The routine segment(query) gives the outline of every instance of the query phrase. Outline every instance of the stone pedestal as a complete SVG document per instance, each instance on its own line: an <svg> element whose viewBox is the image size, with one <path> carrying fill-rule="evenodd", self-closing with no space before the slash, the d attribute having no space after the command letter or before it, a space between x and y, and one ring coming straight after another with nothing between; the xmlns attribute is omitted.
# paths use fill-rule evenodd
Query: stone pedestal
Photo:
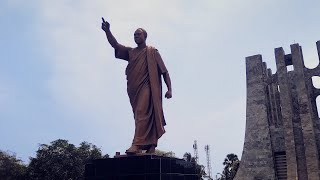
<svg viewBox="0 0 320 180"><path fill-rule="evenodd" d="M125 156L119 156L114 158L102 159L94 160L91 164L87 164L85 168L85 179L88 180L197 180L200 178L198 176L200 169L197 169L194 163L187 162L181 159L152 155L148 155Z"/></svg>

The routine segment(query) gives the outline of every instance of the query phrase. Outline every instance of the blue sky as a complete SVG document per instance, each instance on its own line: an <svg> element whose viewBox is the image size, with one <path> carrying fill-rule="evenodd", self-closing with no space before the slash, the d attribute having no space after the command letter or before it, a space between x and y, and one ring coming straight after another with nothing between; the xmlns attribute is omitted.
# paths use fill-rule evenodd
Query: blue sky
<svg viewBox="0 0 320 180"><path fill-rule="evenodd" d="M289 54L290 44L298 43L302 46L307 67L316 67L318 60L315 42L320 39L320 27L318 22L320 1L274 0L263 1L249 0L203 0L199 1L181 0L156 0L152 1L144 0L131 1L127 0L112 1L108 0L81 0L75 1L67 0L45 1L1 0L0 5L0 108L1 138L0 149L14 152L27 163L30 156L34 156L39 143L48 143L59 138L66 139L75 145L85 140L102 148L103 152L112 155L117 151L124 152L131 142L133 135L134 122L126 91L125 67L126 62L115 59L113 50L107 42L104 34L100 28L102 16L110 22L112 32L120 43L129 46L134 46L133 33L136 28L143 27L148 31L148 44L157 47L162 56L171 75L173 90L173 99L164 100L164 108L167 121L166 134L160 139L158 148L162 150L173 151L180 157L186 152L193 152L192 145L194 140L198 140L200 163L205 164L204 145L210 144L213 173L222 172L222 162L227 153L235 153L241 157L245 128L246 84L245 79L245 57L261 53L269 68L275 69L274 48L283 47Z"/></svg>

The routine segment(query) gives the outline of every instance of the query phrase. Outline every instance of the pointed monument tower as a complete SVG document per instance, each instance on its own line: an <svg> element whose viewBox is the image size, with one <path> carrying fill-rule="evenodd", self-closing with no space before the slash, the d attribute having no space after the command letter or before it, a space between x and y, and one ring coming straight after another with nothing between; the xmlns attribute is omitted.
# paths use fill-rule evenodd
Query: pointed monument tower
<svg viewBox="0 0 320 180"><path fill-rule="evenodd" d="M251 56L246 58L247 94L246 125L245 140L240 166L235 179L238 180L320 180L320 162L319 158L320 148L320 122L316 102L317 95L320 95L320 89L315 88L312 82L312 77L316 76L320 76L320 63L315 69L309 69L305 67L301 48L298 43L291 45L291 54L286 54L282 48L275 48L275 55L277 71L273 75L271 70L267 68L260 55ZM320 40L317 43L318 57L320 53ZM288 65L294 70L288 71Z"/></svg>

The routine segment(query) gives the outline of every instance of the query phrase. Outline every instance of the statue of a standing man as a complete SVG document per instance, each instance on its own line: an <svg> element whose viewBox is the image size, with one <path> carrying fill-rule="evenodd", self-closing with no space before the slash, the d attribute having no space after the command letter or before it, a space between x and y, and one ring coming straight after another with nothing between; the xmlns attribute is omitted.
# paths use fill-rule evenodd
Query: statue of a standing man
<svg viewBox="0 0 320 180"><path fill-rule="evenodd" d="M157 49L146 45L147 32L143 28L138 28L134 33L134 39L137 45L136 48L127 47L120 44L117 41L110 31L110 24L103 19L102 28L105 32L109 43L115 50L115 57L121 59L128 61L128 64L126 69L127 83L127 91L133 111L135 123L135 131L132 146L126 150L126 154L134 154L146 150L147 153L154 153L158 140L165 132L164 126L166 124L163 112L162 103L162 86L161 75L162 75L167 86L168 90L164 96L168 99L172 97L171 80L167 69Z"/></svg>

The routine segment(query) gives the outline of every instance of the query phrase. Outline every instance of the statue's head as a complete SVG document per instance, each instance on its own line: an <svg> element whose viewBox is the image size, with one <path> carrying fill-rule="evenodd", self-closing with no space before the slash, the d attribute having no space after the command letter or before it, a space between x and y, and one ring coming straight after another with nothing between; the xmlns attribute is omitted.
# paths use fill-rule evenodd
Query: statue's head
<svg viewBox="0 0 320 180"><path fill-rule="evenodd" d="M147 32L142 28L138 28L134 33L134 39L136 43L136 44L140 45L139 44L145 43L145 42L147 38Z"/></svg>

